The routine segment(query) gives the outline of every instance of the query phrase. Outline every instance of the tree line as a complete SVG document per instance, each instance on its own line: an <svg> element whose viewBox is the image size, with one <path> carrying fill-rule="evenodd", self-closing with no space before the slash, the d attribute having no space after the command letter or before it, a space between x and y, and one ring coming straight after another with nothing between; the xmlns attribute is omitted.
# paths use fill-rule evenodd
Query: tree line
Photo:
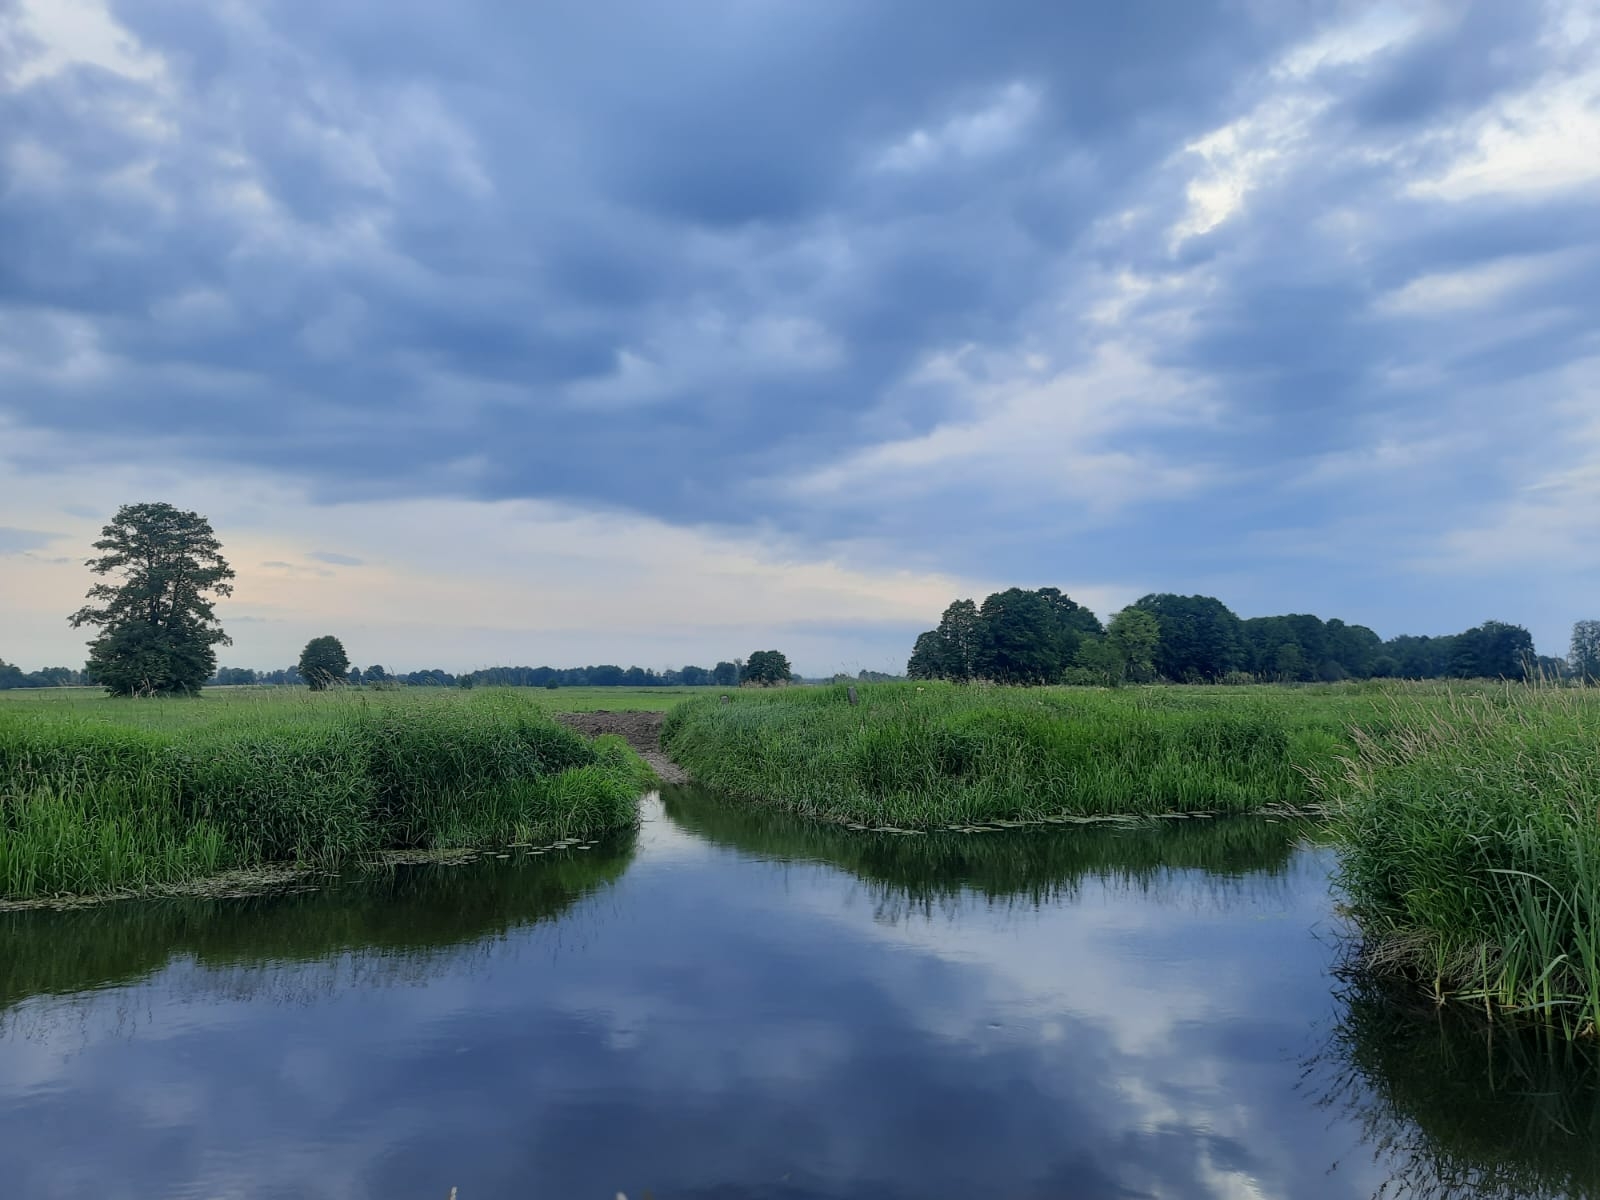
<svg viewBox="0 0 1600 1200"><path fill-rule="evenodd" d="M350 666L324 685L389 685L449 687L498 686L545 688L576 687L620 687L739 686L744 672L744 660L718 662L712 669L693 665L664 670L603 664L571 668L515 666L494 666L456 674L438 668L405 672L389 672L382 665ZM307 685L310 681L297 666L271 671L229 667L220 668L208 682L214 685Z"/></svg>
<svg viewBox="0 0 1600 1200"><path fill-rule="evenodd" d="M1569 658L1538 657L1526 628L1492 620L1455 635L1382 638L1368 627L1302 613L1241 619L1216 597L1165 593L1146 595L1104 623L1057 588L1011 589L988 596L981 606L966 598L949 604L936 628L917 636L906 671L915 679L982 680L1013 684L1149 682L1159 680L1184 683L1331 682L1348 679L1526 678L1530 674L1600 680L1600 622L1578 622Z"/></svg>

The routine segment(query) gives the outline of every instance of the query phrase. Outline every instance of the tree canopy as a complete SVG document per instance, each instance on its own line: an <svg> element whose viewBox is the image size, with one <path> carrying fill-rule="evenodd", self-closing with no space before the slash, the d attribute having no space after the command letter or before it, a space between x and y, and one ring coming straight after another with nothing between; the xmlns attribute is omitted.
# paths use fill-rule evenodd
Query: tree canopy
<svg viewBox="0 0 1600 1200"><path fill-rule="evenodd" d="M1568 659L1568 664L1573 674L1586 681L1600 681L1600 620L1579 620L1573 626Z"/></svg>
<svg viewBox="0 0 1600 1200"><path fill-rule="evenodd" d="M1094 614L1053 587L1031 591L1013 588L990 595L979 607L969 600L953 601L936 627L917 636L907 667L909 678L987 681L1017 684L1071 682L1113 684L1130 681L1216 682L1220 681L1329 682L1349 678L1524 678L1528 669L1566 674L1567 662L1534 658L1531 635L1522 627L1492 620L1458 634L1441 637L1400 636L1385 642L1370 628L1304 613L1241 619L1214 596L1149 594L1117 614L1104 629ZM1593 678L1600 678L1600 622L1580 622L1574 630L1571 671L1585 661Z"/></svg>
<svg viewBox="0 0 1600 1200"><path fill-rule="evenodd" d="M88 603L68 618L72 627L97 626L101 632L90 645L88 672L114 695L150 695L198 692L216 668L215 646L231 642L216 619L213 598L231 595L234 573L221 554L221 545L207 519L163 502L122 505L93 547L101 553L85 563L96 575L117 577L117 582L96 582L87 593Z"/></svg>
<svg viewBox="0 0 1600 1200"><path fill-rule="evenodd" d="M298 672L313 691L321 691L345 680L351 664L340 640L331 634L311 639L303 649L298 664Z"/></svg>
<svg viewBox="0 0 1600 1200"><path fill-rule="evenodd" d="M789 662L785 655L776 650L754 651L743 666L740 681L765 685L773 685L787 682L793 677Z"/></svg>

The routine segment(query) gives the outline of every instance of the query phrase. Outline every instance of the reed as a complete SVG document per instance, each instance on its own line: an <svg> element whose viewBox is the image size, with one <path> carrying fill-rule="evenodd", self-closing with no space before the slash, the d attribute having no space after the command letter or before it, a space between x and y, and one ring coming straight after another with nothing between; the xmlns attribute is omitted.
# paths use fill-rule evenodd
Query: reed
<svg viewBox="0 0 1600 1200"><path fill-rule="evenodd" d="M440 848L600 833L635 821L637 796L653 780L647 767L618 739L587 740L553 722L536 702L509 692L490 690L469 693L288 695L268 698L0 705L0 896L16 899L63 893L103 893L187 880L238 867L286 861L332 866L388 848Z"/></svg>
<svg viewBox="0 0 1600 1200"><path fill-rule="evenodd" d="M701 783L739 796L760 798L797 812L852 823L922 829L1001 819L1032 820L1054 815L1154 814L1172 812L1243 813L1271 806L1303 806L1315 802L1303 764L1344 747L1349 713L1374 709L1373 698L1353 692L1320 707L1295 709L1292 701L1231 693L1207 696L1204 689L1036 689L887 684L858 688L859 705L851 705L845 687L806 688L690 701L669 714L662 737L671 753Z"/></svg>
<svg viewBox="0 0 1600 1200"><path fill-rule="evenodd" d="M1357 729L1352 753L1313 772L1313 785L1337 799L1335 830L1341 849L1337 882L1359 934L1358 964L1372 973L1409 979L1435 998L1552 1026L1572 1036L1592 1036L1600 1026L1600 698L1591 690L1511 686L1462 692L1424 703L1400 691L1389 696L1385 737Z"/></svg>

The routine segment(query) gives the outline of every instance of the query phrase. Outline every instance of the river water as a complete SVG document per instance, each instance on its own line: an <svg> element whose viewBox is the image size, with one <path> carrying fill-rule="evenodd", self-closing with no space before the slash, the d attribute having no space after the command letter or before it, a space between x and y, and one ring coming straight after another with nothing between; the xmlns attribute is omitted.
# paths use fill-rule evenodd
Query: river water
<svg viewBox="0 0 1600 1200"><path fill-rule="evenodd" d="M678 788L646 801L640 830L584 849L402 869L309 892L251 899L125 903L80 911L0 914L0 1182L16 1197L310 1197L485 1200L504 1197L1034 1198L1589 1195L1600 1185L1600 1099L1588 1054L1405 1011L1334 976L1340 930L1328 888L1333 854L1292 823L1188 821L1136 828L1071 827L919 837L832 830Z"/></svg>

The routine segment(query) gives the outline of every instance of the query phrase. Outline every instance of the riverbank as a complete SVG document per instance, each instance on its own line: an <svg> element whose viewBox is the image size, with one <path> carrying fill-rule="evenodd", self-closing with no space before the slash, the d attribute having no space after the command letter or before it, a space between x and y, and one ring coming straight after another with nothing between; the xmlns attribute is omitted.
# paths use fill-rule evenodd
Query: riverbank
<svg viewBox="0 0 1600 1200"><path fill-rule="evenodd" d="M662 751L661 736L666 716L665 712L652 710L633 710L615 711L597 709L554 713L555 719L561 724L589 738L608 736L621 737L650 768L662 784L683 784L689 781L689 774Z"/></svg>
<svg viewBox="0 0 1600 1200"><path fill-rule="evenodd" d="M138 891L277 863L325 868L397 850L422 851L594 836L634 823L638 794L654 783L652 772L621 738L587 739L555 722L535 698L504 690L468 692L258 693L161 701L85 700L68 705L11 700L0 706L0 898Z"/></svg>
<svg viewBox="0 0 1600 1200"><path fill-rule="evenodd" d="M1557 1027L1573 1036L1600 1033L1600 696L1594 691L1511 687L1459 692L1425 701L1404 691L1392 692L1382 718L1383 736L1357 729L1353 754L1318 771L1316 787L1337 799L1333 829L1342 854L1336 882L1360 936L1353 963L1361 972L1406 980L1436 999Z"/></svg>
<svg viewBox="0 0 1600 1200"><path fill-rule="evenodd" d="M1243 813L1317 805L1304 768L1346 749L1350 721L1373 710L1374 698L1353 691L1308 700L1180 688L1123 690L978 688L932 683L871 685L855 689L859 703L852 706L845 686L739 693L727 704L713 697L690 701L669 713L662 738L669 753L699 782L734 795L761 799L813 817L866 826L923 829L1071 816Z"/></svg>

